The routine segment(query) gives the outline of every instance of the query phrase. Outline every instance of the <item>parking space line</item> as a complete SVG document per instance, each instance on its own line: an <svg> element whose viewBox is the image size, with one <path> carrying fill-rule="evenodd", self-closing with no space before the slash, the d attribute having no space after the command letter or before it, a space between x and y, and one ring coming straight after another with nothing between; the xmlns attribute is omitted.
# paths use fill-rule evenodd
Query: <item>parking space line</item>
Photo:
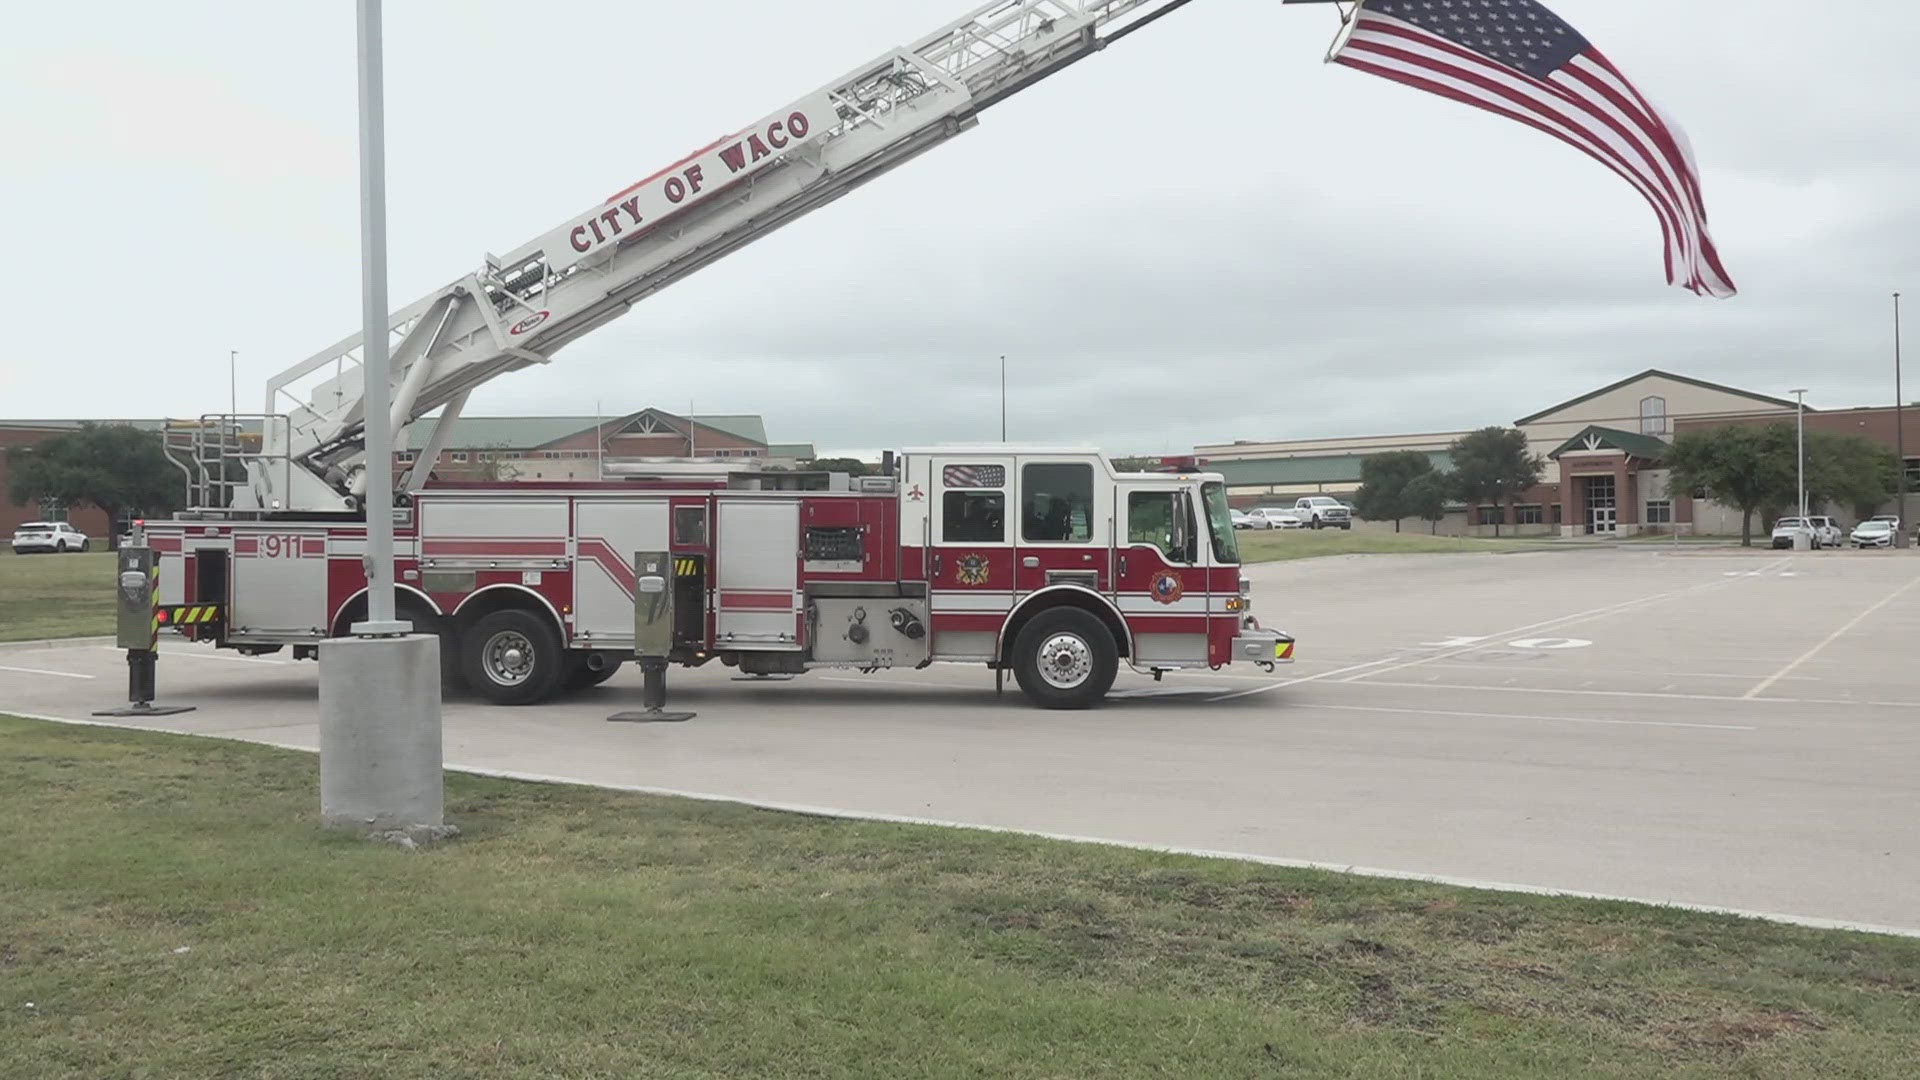
<svg viewBox="0 0 1920 1080"><path fill-rule="evenodd" d="M1668 727L1734 731L1758 731L1755 726L1671 721L1647 721L1600 718L1490 713L1310 703L1302 703L1301 708L1424 716L1438 716L1483 719L1499 719L1608 725Z"/></svg>
<svg viewBox="0 0 1920 1080"><path fill-rule="evenodd" d="M1341 681L1354 682L1379 674L1385 674L1498 646L1507 638L1533 631L1559 628L1620 613L1642 606L1700 591L1723 587L1730 582L1726 579L1715 579L1676 590L1609 605L1514 628L1491 635L1483 642L1406 661L1363 675L1355 675ZM1762 572L1789 563L1791 559L1779 559L1762 568Z"/></svg>
<svg viewBox="0 0 1920 1080"><path fill-rule="evenodd" d="M1812 658L1869 617L1920 584L1920 577L1916 577L1904 586L1878 601L1800 656L1787 664L1748 691L1743 697L1748 700L1757 698L1778 681Z"/></svg>
<svg viewBox="0 0 1920 1080"><path fill-rule="evenodd" d="M13 672L87 680L93 680L97 676L34 668L0 665L0 671Z"/></svg>
<svg viewBox="0 0 1920 1080"><path fill-rule="evenodd" d="M1806 698L1792 697L1763 697L1749 698L1744 696L1640 691L1569 689L1545 687L1496 686L1476 684L1446 684L1431 682L1369 681L1355 685L1395 688L1463 690L1467 691L1665 699L1731 702L1782 703L1801 705L1841 705L1920 709L1920 702L1904 702L1858 699Z"/></svg>
<svg viewBox="0 0 1920 1080"><path fill-rule="evenodd" d="M292 661L240 656L228 656L209 650L203 650L190 648L163 648L158 651L163 656L176 656L239 663L277 665L286 665ZM120 653L126 651L116 647L102 646L101 651Z"/></svg>

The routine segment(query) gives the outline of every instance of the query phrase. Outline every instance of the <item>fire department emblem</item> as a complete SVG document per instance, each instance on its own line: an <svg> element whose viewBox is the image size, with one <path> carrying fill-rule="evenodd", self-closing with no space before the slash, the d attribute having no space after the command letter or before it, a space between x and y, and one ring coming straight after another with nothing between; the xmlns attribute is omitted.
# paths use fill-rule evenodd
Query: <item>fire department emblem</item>
<svg viewBox="0 0 1920 1080"><path fill-rule="evenodd" d="M959 584L966 586L983 586L988 583L990 572L989 563L983 555L971 554L961 559L957 565L957 579Z"/></svg>
<svg viewBox="0 0 1920 1080"><path fill-rule="evenodd" d="M1179 600L1184 593L1183 584L1179 575L1169 570L1163 570L1155 574L1150 584L1150 594L1155 601L1165 604L1171 604Z"/></svg>

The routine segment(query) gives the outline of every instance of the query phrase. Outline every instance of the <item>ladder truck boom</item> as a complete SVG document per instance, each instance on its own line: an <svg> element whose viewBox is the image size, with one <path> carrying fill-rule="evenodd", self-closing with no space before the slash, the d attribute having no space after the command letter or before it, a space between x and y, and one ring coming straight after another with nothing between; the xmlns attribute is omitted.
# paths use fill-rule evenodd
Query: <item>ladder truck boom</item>
<svg viewBox="0 0 1920 1080"><path fill-rule="evenodd" d="M405 493L427 475L472 390L494 377L548 361L558 349L612 320L661 289L974 127L980 112L1184 6L1193 0L991 0L916 43L896 49L654 174L504 256L487 256L482 266L395 313L390 323L392 426L396 433L439 410L416 464L396 489ZM248 459L246 482L233 484L228 507L244 512L318 512L359 510L358 472L364 467L361 338L357 333L280 373L269 382L260 451Z"/></svg>

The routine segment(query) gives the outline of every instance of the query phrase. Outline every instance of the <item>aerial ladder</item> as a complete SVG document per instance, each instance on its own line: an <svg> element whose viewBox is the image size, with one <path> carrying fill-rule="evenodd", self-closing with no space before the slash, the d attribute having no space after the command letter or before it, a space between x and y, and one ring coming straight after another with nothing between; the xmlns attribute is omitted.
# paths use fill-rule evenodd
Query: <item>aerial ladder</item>
<svg viewBox="0 0 1920 1080"><path fill-rule="evenodd" d="M1193 0L992 0L913 44L886 53L738 132L697 151L504 255L487 255L480 267L393 314L389 325L391 426L396 435L413 424L430 424L420 451L394 489L404 495L425 483L472 391L492 378L549 361L560 348L614 319L662 289L977 126L979 113L1172 13ZM365 488L362 338L356 333L278 374L269 383L264 415L215 421L258 430L245 455L245 483L220 487L234 516L358 513Z"/></svg>

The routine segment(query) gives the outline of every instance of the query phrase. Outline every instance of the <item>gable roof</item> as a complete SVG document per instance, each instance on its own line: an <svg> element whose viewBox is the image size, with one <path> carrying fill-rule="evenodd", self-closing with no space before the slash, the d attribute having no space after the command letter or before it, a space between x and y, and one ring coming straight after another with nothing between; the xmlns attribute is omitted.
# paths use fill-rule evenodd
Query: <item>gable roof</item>
<svg viewBox="0 0 1920 1080"><path fill-rule="evenodd" d="M1652 461L1664 460L1670 448L1669 444L1656 437L1598 425L1589 425L1546 456L1557 461L1563 453L1576 450L1618 450L1630 455Z"/></svg>
<svg viewBox="0 0 1920 1080"><path fill-rule="evenodd" d="M1796 402L1667 372L1659 369L1648 369L1639 373L1515 421L1515 426L1523 426L1649 377L1658 377L1701 388L1724 393L1790 409L1798 407ZM1818 411L1808 406L1807 412Z"/></svg>
<svg viewBox="0 0 1920 1080"><path fill-rule="evenodd" d="M603 426L609 436L637 422L643 416L651 414L678 430L687 418L655 409L649 409L623 416L589 416L459 417L446 444L448 449L488 449L530 450L542 448ZM761 417L753 415L692 416L695 425L756 443L765 444L765 425ZM396 441L396 450L423 449L432 425L427 420L410 425Z"/></svg>

